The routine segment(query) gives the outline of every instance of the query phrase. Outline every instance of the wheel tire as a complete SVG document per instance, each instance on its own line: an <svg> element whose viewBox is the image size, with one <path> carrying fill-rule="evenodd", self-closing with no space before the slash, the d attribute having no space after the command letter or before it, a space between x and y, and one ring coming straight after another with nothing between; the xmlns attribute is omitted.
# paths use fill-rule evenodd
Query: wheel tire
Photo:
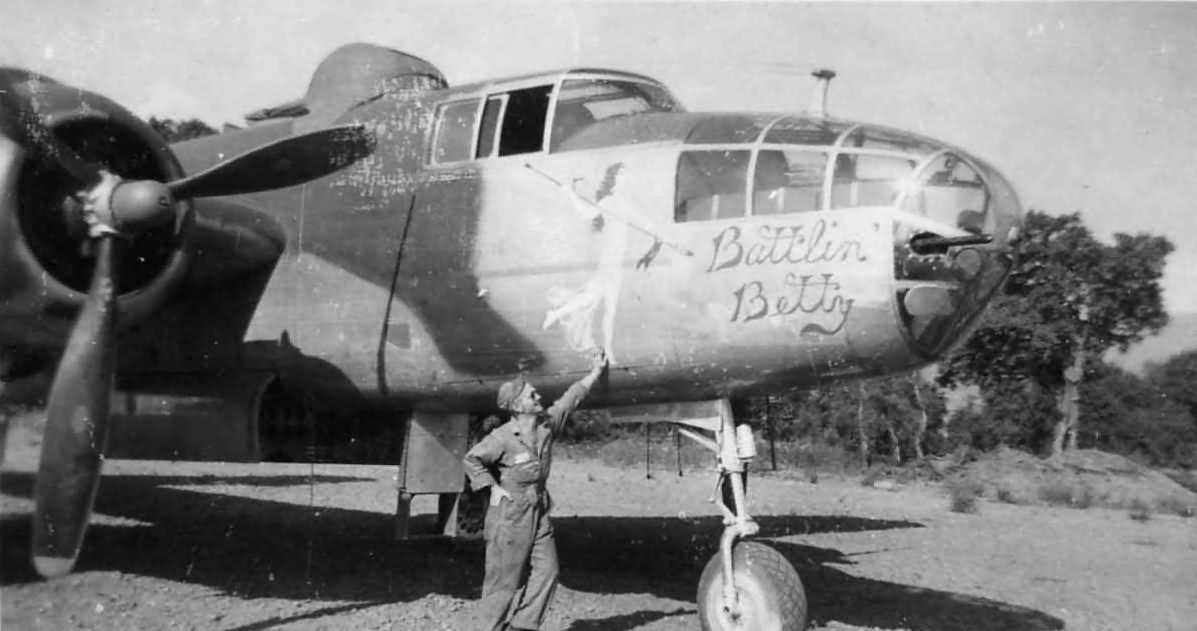
<svg viewBox="0 0 1197 631"><path fill-rule="evenodd" d="M741 542L733 547L733 572L741 607L741 617L733 620L723 607L723 569L721 553L713 556L706 566L700 578L697 594L698 611L702 629L706 631L802 631L806 627L807 599L800 578L790 563L775 549L757 542Z"/></svg>

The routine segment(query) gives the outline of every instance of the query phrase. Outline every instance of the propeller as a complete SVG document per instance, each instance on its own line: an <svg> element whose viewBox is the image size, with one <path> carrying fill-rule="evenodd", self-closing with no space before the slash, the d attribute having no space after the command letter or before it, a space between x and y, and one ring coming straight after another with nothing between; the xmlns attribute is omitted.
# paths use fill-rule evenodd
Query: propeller
<svg viewBox="0 0 1197 631"><path fill-rule="evenodd" d="M36 485L32 553L36 572L49 579L70 572L80 550L98 486L109 422L109 404L116 361L118 253L124 241L150 228L179 218L175 203L194 198L251 193L296 185L331 173L373 152L375 138L361 125L343 125L289 137L256 148L191 176L165 183L152 180L125 180L78 155L71 147L60 141L30 103L16 98L18 91L13 78L0 75L0 106L0 131L67 174L78 187L74 206L87 228L87 246L96 260L86 300L70 334L52 383L46 409L46 427Z"/></svg>
<svg viewBox="0 0 1197 631"><path fill-rule="evenodd" d="M33 563L37 572L46 578L64 575L71 570L80 548L98 486L109 418L109 400L116 356L113 342L116 323L116 273L113 263L115 235L101 236L96 243L96 265L87 300L71 334L51 386L46 412L46 426L35 490L36 506L33 531Z"/></svg>

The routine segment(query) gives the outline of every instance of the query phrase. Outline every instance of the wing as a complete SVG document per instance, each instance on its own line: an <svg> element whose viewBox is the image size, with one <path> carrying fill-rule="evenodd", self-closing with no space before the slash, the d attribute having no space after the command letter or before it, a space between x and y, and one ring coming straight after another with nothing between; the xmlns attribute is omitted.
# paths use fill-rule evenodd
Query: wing
<svg viewBox="0 0 1197 631"><path fill-rule="evenodd" d="M123 384L141 374L159 372L190 372L235 363L237 351L272 272L286 245L286 234L273 217L247 206L221 200L202 200L195 204L195 219L185 248L190 265L172 295L153 317L129 332L128 347L136 350L123 354L119 371Z"/></svg>

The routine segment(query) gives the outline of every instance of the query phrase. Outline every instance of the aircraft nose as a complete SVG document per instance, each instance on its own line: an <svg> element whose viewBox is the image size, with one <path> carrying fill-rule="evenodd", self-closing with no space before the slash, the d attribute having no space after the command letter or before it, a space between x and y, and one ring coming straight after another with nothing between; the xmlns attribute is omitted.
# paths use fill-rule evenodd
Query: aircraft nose
<svg viewBox="0 0 1197 631"><path fill-rule="evenodd" d="M913 178L899 200L894 230L895 283L897 314L912 349L929 358L942 357L973 328L987 303L996 295L1014 263L1014 246L1021 228L1023 209L1014 189L998 171L982 161L957 151L942 156Z"/></svg>

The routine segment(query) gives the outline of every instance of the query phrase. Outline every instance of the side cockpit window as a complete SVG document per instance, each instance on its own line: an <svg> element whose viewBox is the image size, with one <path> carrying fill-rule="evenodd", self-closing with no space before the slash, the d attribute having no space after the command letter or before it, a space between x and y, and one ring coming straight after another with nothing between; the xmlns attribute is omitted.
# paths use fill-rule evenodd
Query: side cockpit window
<svg viewBox="0 0 1197 631"><path fill-rule="evenodd" d="M694 150L682 152L679 157L677 172L675 210L675 221L682 222L713 220L741 217L746 214L746 193L748 169L751 152L747 150Z"/></svg>
<svg viewBox="0 0 1197 631"><path fill-rule="evenodd" d="M565 140L596 121L650 112L673 112L682 109L661 85L636 81L607 78L576 78L563 81L558 96L553 118L553 126L550 143L552 152L557 150Z"/></svg>
<svg viewBox="0 0 1197 631"><path fill-rule="evenodd" d="M498 155L502 156L528 153L540 151L544 145L545 128L552 88L550 85L531 88L509 92L501 129Z"/></svg>
<svg viewBox="0 0 1197 631"><path fill-rule="evenodd" d="M753 215L765 215L815 211L822 209L823 189L828 159L826 153L802 150L780 150L762 149L758 155L754 174Z"/></svg>
<svg viewBox="0 0 1197 631"><path fill-rule="evenodd" d="M476 157L485 158L493 155L496 144L496 135L506 101L506 95L497 95L487 99L480 124L480 132L478 138Z"/></svg>
<svg viewBox="0 0 1197 631"><path fill-rule="evenodd" d="M479 99L444 104L438 109L436 130L433 143L431 162L435 164L444 164L471 160L472 154L475 126L479 107L481 103Z"/></svg>
<svg viewBox="0 0 1197 631"><path fill-rule="evenodd" d="M543 147L552 86L539 86L490 96L486 101L481 117L475 154L475 158L482 158L523 154L541 151Z"/></svg>
<svg viewBox="0 0 1197 631"><path fill-rule="evenodd" d="M908 186L916 164L915 159L869 154L840 153L836 156L831 193L831 209L842 208L876 206L889 206L895 203L904 186Z"/></svg>

